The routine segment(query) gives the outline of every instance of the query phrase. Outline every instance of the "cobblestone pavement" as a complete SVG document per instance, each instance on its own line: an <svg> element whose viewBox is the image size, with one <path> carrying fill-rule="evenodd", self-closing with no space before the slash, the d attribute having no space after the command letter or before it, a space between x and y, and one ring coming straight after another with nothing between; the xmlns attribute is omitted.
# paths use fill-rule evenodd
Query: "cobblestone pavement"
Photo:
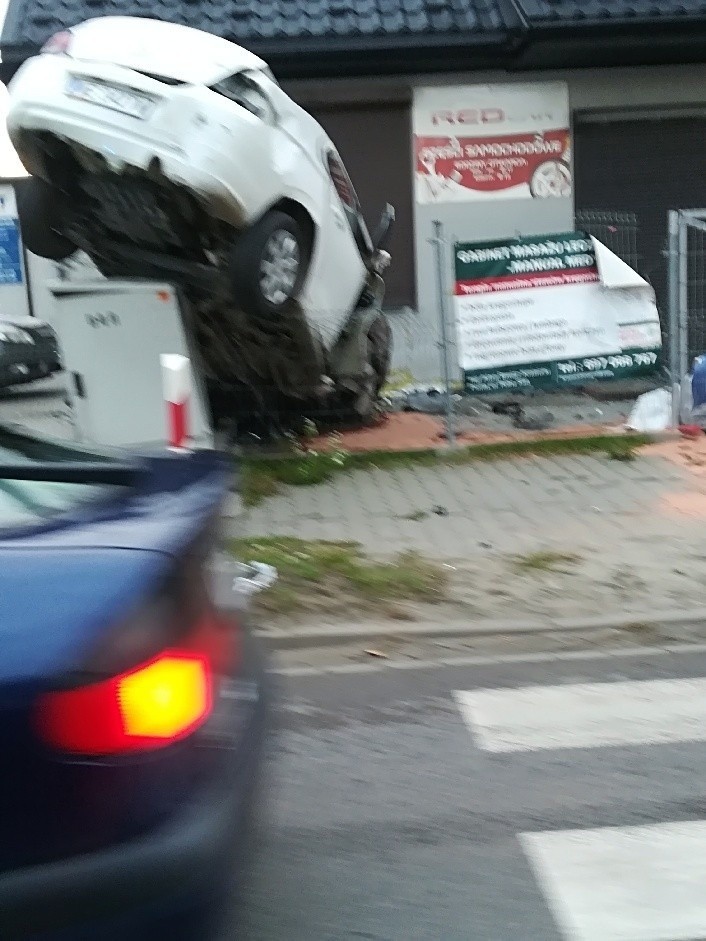
<svg viewBox="0 0 706 941"><path fill-rule="evenodd" d="M307 539L348 540L359 542L367 552L380 557L410 549L451 565L454 598L477 618L578 617L702 606L706 595L706 453L699 454L699 444L677 444L682 466L664 456L662 447L651 448L629 463L601 456L530 457L452 466L411 466L387 470L357 470L338 474L330 482L312 487L290 487L227 523L234 536L292 535ZM40 433L69 439L74 437L70 414L63 401L61 376L0 394L0 422L18 422ZM556 553L556 562L517 569L517 556L531 560L534 553ZM696 450L690 467L689 448ZM457 615L439 611L438 617Z"/></svg>
<svg viewBox="0 0 706 941"><path fill-rule="evenodd" d="M672 491L687 492L694 486L687 473L661 458L641 457L631 462L584 456L545 458L532 457L456 466L413 466L388 470L360 470L338 475L328 483L310 487L291 487L248 512L244 525L246 535L282 533L313 539L349 539L362 543L368 551L378 554L397 551L402 548L428 552L440 557L463 558L489 549L517 554L541 546L591 542L604 546L632 537L633 532L678 535L682 522L654 510Z"/></svg>
<svg viewBox="0 0 706 941"><path fill-rule="evenodd" d="M380 556L411 549L449 564L457 597L474 616L487 618L546 617L581 617L702 606L706 592L706 547L703 542L706 517L706 478L648 451L632 461L617 461L601 455L545 458L530 457L456 466L412 466L390 470L361 470L338 474L331 482L311 487L288 488L231 523L234 535L290 535L308 539L345 539L359 542L369 553ZM528 564L518 566L518 556Z"/></svg>

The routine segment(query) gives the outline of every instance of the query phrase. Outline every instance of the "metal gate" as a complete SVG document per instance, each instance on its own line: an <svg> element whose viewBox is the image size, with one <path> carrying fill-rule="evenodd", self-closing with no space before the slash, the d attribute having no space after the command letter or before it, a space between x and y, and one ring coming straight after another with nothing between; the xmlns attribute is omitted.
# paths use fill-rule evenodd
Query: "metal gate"
<svg viewBox="0 0 706 941"><path fill-rule="evenodd" d="M673 210L669 212L668 243L668 281L669 295L667 328L670 374L675 383L688 373L694 357L706 351L706 209L690 210Z"/></svg>

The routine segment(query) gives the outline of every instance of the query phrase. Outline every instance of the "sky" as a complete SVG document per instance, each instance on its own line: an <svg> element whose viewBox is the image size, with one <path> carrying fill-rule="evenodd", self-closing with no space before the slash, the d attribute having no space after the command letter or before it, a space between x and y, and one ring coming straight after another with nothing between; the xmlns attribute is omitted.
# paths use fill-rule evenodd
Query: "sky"
<svg viewBox="0 0 706 941"><path fill-rule="evenodd" d="M14 150L8 136L5 122L8 105L8 91L0 82L0 178L23 176L27 174ZM7 11L9 0L0 0L0 35Z"/></svg>

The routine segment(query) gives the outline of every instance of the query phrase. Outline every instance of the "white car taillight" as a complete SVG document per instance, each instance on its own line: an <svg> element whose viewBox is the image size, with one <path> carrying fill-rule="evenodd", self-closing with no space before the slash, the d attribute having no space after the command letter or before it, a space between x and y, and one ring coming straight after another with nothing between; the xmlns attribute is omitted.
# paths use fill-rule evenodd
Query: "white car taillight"
<svg viewBox="0 0 706 941"><path fill-rule="evenodd" d="M329 174L335 189L344 206L353 211L358 211L358 201L351 181L341 161L333 151L327 152L327 163Z"/></svg>
<svg viewBox="0 0 706 941"><path fill-rule="evenodd" d="M70 30L65 30L57 33L48 40L41 49L41 54L58 54L69 55L74 36Z"/></svg>

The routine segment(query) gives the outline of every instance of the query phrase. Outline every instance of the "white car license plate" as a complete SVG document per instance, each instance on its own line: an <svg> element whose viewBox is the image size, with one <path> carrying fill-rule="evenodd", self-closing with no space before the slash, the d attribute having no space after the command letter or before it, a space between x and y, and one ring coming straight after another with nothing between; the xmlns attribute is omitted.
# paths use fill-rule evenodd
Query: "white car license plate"
<svg viewBox="0 0 706 941"><path fill-rule="evenodd" d="M70 76L65 90L70 97L111 109L136 118L143 119L147 118L154 106L155 102L153 98L122 87L102 82L96 82Z"/></svg>

